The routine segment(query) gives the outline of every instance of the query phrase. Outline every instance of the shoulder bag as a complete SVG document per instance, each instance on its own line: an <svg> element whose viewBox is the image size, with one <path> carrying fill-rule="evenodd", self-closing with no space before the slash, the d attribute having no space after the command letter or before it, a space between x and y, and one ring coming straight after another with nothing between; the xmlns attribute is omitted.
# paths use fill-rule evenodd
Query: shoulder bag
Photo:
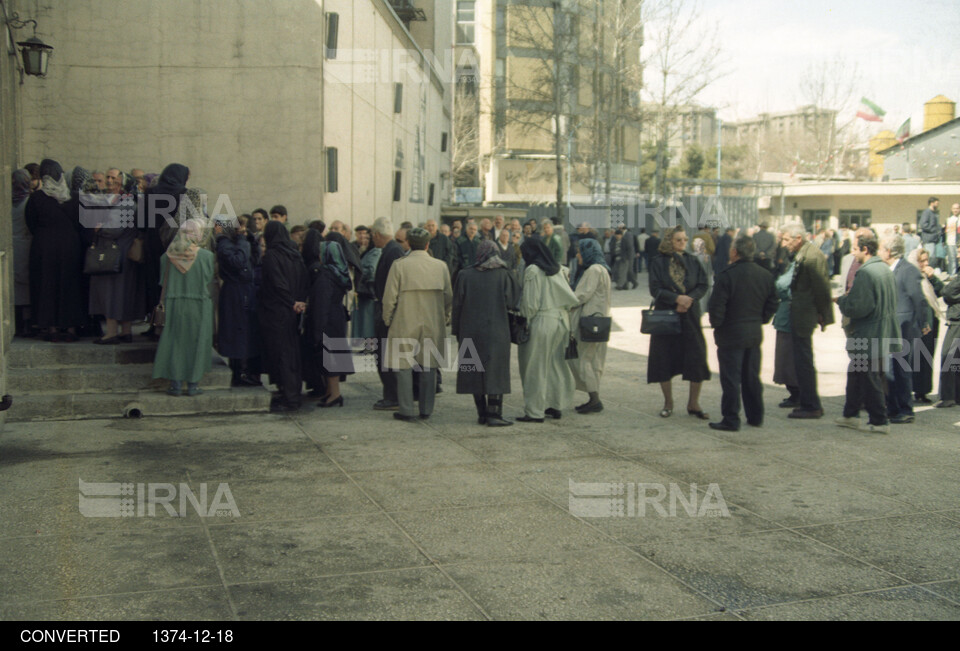
<svg viewBox="0 0 960 651"><path fill-rule="evenodd" d="M518 345L528 343L530 336L529 325L525 317L517 312L509 311L508 315L511 339L511 343Z"/></svg>
<svg viewBox="0 0 960 651"><path fill-rule="evenodd" d="M162 332L165 325L165 301L169 276L169 260L167 260L165 269L163 286L159 302L152 312L150 321L156 335L159 336Z"/></svg>
<svg viewBox="0 0 960 651"><path fill-rule="evenodd" d="M649 335L678 335L682 333L682 328L681 315L674 310L654 310L656 297L649 310L643 310L642 313L641 333Z"/></svg>

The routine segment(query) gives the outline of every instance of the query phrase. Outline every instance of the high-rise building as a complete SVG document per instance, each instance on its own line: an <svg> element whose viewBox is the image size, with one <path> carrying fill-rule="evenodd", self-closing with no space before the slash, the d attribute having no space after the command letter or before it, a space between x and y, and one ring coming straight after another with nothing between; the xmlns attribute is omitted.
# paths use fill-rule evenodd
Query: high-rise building
<svg viewBox="0 0 960 651"><path fill-rule="evenodd" d="M557 201L558 170L566 200L604 196L608 175L612 193L637 194L639 179L640 129L639 92L641 85L640 47L643 39L638 0L459 0L456 9L456 60L458 87L455 125L458 155L453 156L459 186L474 183L482 186L486 203L548 203Z"/></svg>

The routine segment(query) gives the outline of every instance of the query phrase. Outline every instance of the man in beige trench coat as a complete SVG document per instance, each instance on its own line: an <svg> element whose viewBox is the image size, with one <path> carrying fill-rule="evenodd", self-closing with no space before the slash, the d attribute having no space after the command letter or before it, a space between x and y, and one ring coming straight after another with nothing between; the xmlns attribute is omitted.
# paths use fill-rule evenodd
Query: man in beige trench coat
<svg viewBox="0 0 960 651"><path fill-rule="evenodd" d="M396 261L390 269L383 300L383 320L389 328L386 352L384 356L386 367L397 371L399 411L393 415L400 421L417 421L413 392L414 370L424 370L419 375L419 416L426 419L432 414L436 389L436 369L441 363L445 349L446 327L450 321L452 306L452 290L449 270L445 262L431 257L427 250L430 240L429 232L420 228L408 230L407 239L412 251L405 257Z"/></svg>

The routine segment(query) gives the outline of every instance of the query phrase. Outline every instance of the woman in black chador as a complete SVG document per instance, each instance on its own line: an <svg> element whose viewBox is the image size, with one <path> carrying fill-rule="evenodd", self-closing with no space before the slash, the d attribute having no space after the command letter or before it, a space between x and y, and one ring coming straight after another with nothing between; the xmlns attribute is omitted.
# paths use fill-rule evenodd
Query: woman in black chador
<svg viewBox="0 0 960 651"><path fill-rule="evenodd" d="M346 257L339 242L328 238L324 243L318 231L312 230L307 235L302 248L310 279L310 291L304 331L305 369L309 367L311 378L307 381L315 387L326 386L325 394L317 404L322 408L343 406L344 402L340 390L340 383L346 380L346 376L354 372L351 352L347 337L348 315L345 305L345 296L352 286Z"/></svg>
<svg viewBox="0 0 960 651"><path fill-rule="evenodd" d="M36 322L48 341L77 341L76 328L84 323L86 312L83 302L82 281L82 262L83 248L80 237L77 200L71 196L60 164L47 158L40 165L42 188L30 196L25 209L25 222L31 233L30 265L33 305Z"/></svg>
<svg viewBox="0 0 960 651"><path fill-rule="evenodd" d="M270 411L278 412L295 411L301 407L302 374L299 329L300 316L304 311L309 286L307 272L297 246L292 240L284 224L278 221L271 221L265 229L264 236L267 248L262 264L262 280L257 299L263 350L262 360L271 382L277 386L278 392Z"/></svg>

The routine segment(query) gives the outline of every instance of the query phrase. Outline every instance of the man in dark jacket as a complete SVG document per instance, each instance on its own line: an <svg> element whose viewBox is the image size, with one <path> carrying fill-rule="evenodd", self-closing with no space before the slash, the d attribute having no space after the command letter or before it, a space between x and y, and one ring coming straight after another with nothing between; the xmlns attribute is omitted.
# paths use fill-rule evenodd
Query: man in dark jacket
<svg viewBox="0 0 960 651"><path fill-rule="evenodd" d="M396 373L385 366L383 362L383 353L386 345L389 329L383 319L383 298L390 269L395 261L403 257L404 251L394 238L394 230L390 218L377 218L373 226L371 235L374 246L383 250L376 271L374 283L375 304L374 315L375 335L379 343L376 350L376 360L378 371L383 388L382 399L373 405L375 410L386 411L396 411L399 407L397 381Z"/></svg>
<svg viewBox="0 0 960 651"><path fill-rule="evenodd" d="M795 255L795 272L792 284L791 324L796 372L800 391L800 406L788 415L791 419L818 419L824 415L817 387L817 375L813 353L812 336L818 326L823 330L834 322L833 304L828 276L827 259L815 244L806 240L806 230L802 224L792 224L784 228L784 246Z"/></svg>
<svg viewBox="0 0 960 651"><path fill-rule="evenodd" d="M476 224L470 221L466 227L466 232L457 241L457 246L460 259L460 268L467 268L473 266L475 259L477 249L482 239L478 234Z"/></svg>
<svg viewBox="0 0 960 651"><path fill-rule="evenodd" d="M769 224L766 222L762 222L758 225L759 229L754 236L758 251L757 256L757 262L764 268L772 272L774 268L778 245L777 239L773 234L769 232Z"/></svg>
<svg viewBox="0 0 960 651"><path fill-rule="evenodd" d="M458 258L456 250L453 243L450 239L439 232L437 222L431 219L426 222L425 227L431 237L429 248L429 252L433 258L440 260L447 264L451 277L453 277L457 268Z"/></svg>
<svg viewBox="0 0 960 651"><path fill-rule="evenodd" d="M718 240L717 249L713 261L714 275L721 273L731 262L729 256L729 252L734 243L734 239L735 229L731 228L727 228L724 233Z"/></svg>
<svg viewBox="0 0 960 651"><path fill-rule="evenodd" d="M939 223L938 209L939 205L939 199L935 197L931 197L928 201L928 208L924 210L918 222L918 229L920 232L921 242L923 246L929 253L932 261L936 256L935 251L937 242L938 243L942 235L942 230Z"/></svg>
<svg viewBox="0 0 960 651"><path fill-rule="evenodd" d="M773 276L755 262L756 244L752 238L744 236L737 239L729 250L730 264L718 274L708 308L717 348L722 392L722 421L710 424L711 429L722 431L739 431L740 425L741 391L748 424L760 428L764 418L763 387L760 379L762 332L762 325L769 322L777 311L779 300L776 293Z"/></svg>
<svg viewBox="0 0 960 651"><path fill-rule="evenodd" d="M915 355L914 349L920 346L926 305L921 286L922 278L920 271L904 259L904 247L903 238L898 235L892 235L881 240L880 256L890 267L893 272L897 289L897 321L900 326L901 336L904 342L904 349L901 353L893 355L891 361L892 366L893 382L888 385L887 406L891 424L905 424L914 422L914 414L912 398Z"/></svg>
<svg viewBox="0 0 960 651"><path fill-rule="evenodd" d="M877 256L879 245L873 233L861 231L857 233L857 249L854 254L859 265L850 292L836 300L841 312L848 320L845 326L848 353L851 359L847 376L846 399L843 416L836 421L837 425L871 433L886 434L889 430L883 386L883 361L887 354L900 349L900 329L896 319L897 291L894 276L887 265ZM869 423L865 426L860 422L859 415L862 405L869 414Z"/></svg>
<svg viewBox="0 0 960 651"><path fill-rule="evenodd" d="M651 235L647 240L645 244L645 256L649 268L651 261L655 259L658 254L660 245L661 244L660 233L658 230L654 230Z"/></svg>

